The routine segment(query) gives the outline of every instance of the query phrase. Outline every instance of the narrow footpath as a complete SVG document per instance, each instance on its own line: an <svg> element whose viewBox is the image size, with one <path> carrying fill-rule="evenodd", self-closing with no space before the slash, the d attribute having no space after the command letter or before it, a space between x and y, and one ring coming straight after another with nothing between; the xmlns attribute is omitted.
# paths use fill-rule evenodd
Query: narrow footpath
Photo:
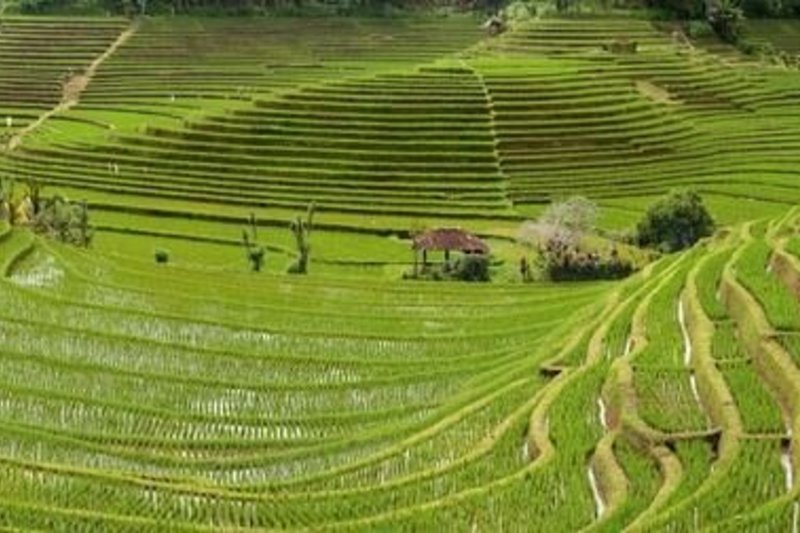
<svg viewBox="0 0 800 533"><path fill-rule="evenodd" d="M130 24L105 51L92 61L83 72L76 74L66 81L63 86L61 99L55 107L45 112L32 122L12 136L4 148L8 152L14 151L28 135L35 131L53 116L67 111L79 103L82 94L90 84L99 67L106 61L135 34L139 26L138 18Z"/></svg>

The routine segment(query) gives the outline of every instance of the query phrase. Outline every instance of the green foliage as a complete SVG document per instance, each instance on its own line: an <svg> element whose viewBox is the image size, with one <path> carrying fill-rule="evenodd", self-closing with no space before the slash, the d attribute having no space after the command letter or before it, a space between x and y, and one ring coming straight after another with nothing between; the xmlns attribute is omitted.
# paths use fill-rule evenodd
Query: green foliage
<svg viewBox="0 0 800 533"><path fill-rule="evenodd" d="M784 14L788 14L789 10L787 9L791 3L789 3L785 6L783 0L740 0L737 4L742 14L746 13L754 18L759 18L772 17Z"/></svg>
<svg viewBox="0 0 800 533"><path fill-rule="evenodd" d="M629 260L622 258L616 248L612 248L606 255L595 251L584 250L578 246L571 247L552 240L539 249L539 268L544 274L546 278L555 281L576 281L606 279L620 279L628 276L634 272L634 266Z"/></svg>
<svg viewBox="0 0 800 533"><path fill-rule="evenodd" d="M635 240L639 246L656 248L665 252L673 252L687 248L693 245L701 238L709 236L713 233L715 225L713 219L704 205L700 196L692 190L685 190L672 192L649 207L643 218L637 226Z"/></svg>
<svg viewBox="0 0 800 533"><path fill-rule="evenodd" d="M699 20L695 19L688 22L686 26L686 33L688 37L695 39L700 39L713 36L715 32L707 20Z"/></svg>
<svg viewBox="0 0 800 533"><path fill-rule="evenodd" d="M454 268L454 277L459 280L470 282L487 282L491 279L489 258L482 254L463 254L456 262Z"/></svg>
<svg viewBox="0 0 800 533"><path fill-rule="evenodd" d="M295 239L297 258L288 269L288 273L295 274L307 274L310 257L311 247L310 239L313 226L313 220L316 207L315 203L311 202L308 206L305 221L299 214L296 219L290 223L290 229Z"/></svg>
<svg viewBox="0 0 800 533"><path fill-rule="evenodd" d="M32 203L34 215L30 223L31 228L35 231L65 243L83 247L88 247L91 243L93 236L93 232L90 226L88 205L86 201L74 203L59 195L54 196L45 200L40 200L37 193L27 197L38 199Z"/></svg>
<svg viewBox="0 0 800 533"><path fill-rule="evenodd" d="M742 35L744 26L745 17L745 13L739 3L739 0L718 0L712 7L707 14L709 23L716 33L723 41L734 44L738 43Z"/></svg>
<svg viewBox="0 0 800 533"><path fill-rule="evenodd" d="M20 11L27 14L62 13L109 13L129 15L172 15L181 14L243 16L263 15L271 13L301 14L306 13L324 13L344 15L357 13L364 14L383 15L390 14L393 10L417 6L417 2L406 2L399 0L336 0L331 3L320 0L128 0L20 0Z"/></svg>
<svg viewBox="0 0 800 533"><path fill-rule="evenodd" d="M86 14L106 12L117 13L133 13L137 0L21 0L19 3L19 11L25 14Z"/></svg>
<svg viewBox="0 0 800 533"><path fill-rule="evenodd" d="M165 250L159 249L154 252L154 259L157 264L167 264L169 261L169 252Z"/></svg>
<svg viewBox="0 0 800 533"><path fill-rule="evenodd" d="M535 222L527 222L521 226L516 239L523 245L534 247L538 250L538 268L546 278L555 281L603 279L619 279L627 276L634 271L634 266L630 261L621 257L616 247L612 247L606 254L582 249L582 242L585 235L594 230L598 214L598 209L595 203L583 197L573 196L564 201L552 203ZM522 276L526 279L525 270L521 269Z"/></svg>
<svg viewBox="0 0 800 533"><path fill-rule="evenodd" d="M437 281L487 282L491 280L491 257L481 254L460 254L455 261L447 260L439 264L429 263L418 268L417 272L409 271L403 273L403 279L415 279Z"/></svg>
<svg viewBox="0 0 800 533"><path fill-rule="evenodd" d="M42 186L37 180L27 180L25 194L20 197L16 196L13 180L3 179L0 183L0 219L14 225L27 226L36 232L69 244L85 247L90 245L94 235L90 222L88 201L71 202L61 195L55 195L46 199L42 197Z"/></svg>
<svg viewBox="0 0 800 533"><path fill-rule="evenodd" d="M257 220L255 214L251 212L249 219L249 234L247 229L242 230L242 240L245 250L247 259L250 265L251 271L258 272L262 270L265 260L265 247L258 245Z"/></svg>

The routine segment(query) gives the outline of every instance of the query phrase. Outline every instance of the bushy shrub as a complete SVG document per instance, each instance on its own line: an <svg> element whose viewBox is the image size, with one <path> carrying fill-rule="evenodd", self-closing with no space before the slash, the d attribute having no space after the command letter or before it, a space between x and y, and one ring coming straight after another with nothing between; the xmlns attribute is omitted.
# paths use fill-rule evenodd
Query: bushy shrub
<svg viewBox="0 0 800 533"><path fill-rule="evenodd" d="M635 269L631 262L622 258L616 248L612 248L606 257L597 252L583 250L579 247L571 247L559 242L553 241L540 248L539 255L541 264L540 269L545 277L553 281L576 281L606 279L621 279L633 273Z"/></svg>
<svg viewBox="0 0 800 533"><path fill-rule="evenodd" d="M14 225L26 226L35 232L65 243L85 247L90 246L94 233L89 218L89 210L87 201L73 202L59 195L48 198L41 197L41 187L38 182L32 180L27 183L27 191L22 198L14 198L13 183L6 181L2 182L0 197L0 215Z"/></svg>
<svg viewBox="0 0 800 533"><path fill-rule="evenodd" d="M487 282L491 279L489 258L482 254L466 254L457 260L453 270L454 277L459 280L469 282Z"/></svg>
<svg viewBox="0 0 800 533"><path fill-rule="evenodd" d="M167 264L169 261L169 252L165 250L159 249L154 252L154 259L157 264Z"/></svg>
<svg viewBox="0 0 800 533"><path fill-rule="evenodd" d="M698 193L690 190L672 192L649 207L644 217L637 225L635 240L639 246L655 248L665 252L672 252L690 247L703 237L709 236L713 233L715 224Z"/></svg>
<svg viewBox="0 0 800 533"><path fill-rule="evenodd" d="M714 30L707 20L690 20L686 26L686 34L691 38L696 39L710 37L714 36Z"/></svg>
<svg viewBox="0 0 800 533"><path fill-rule="evenodd" d="M440 264L429 264L424 267L404 272L402 278L407 280L412 279L438 281L491 282L491 257L483 254L464 254L453 262L452 262L444 262Z"/></svg>

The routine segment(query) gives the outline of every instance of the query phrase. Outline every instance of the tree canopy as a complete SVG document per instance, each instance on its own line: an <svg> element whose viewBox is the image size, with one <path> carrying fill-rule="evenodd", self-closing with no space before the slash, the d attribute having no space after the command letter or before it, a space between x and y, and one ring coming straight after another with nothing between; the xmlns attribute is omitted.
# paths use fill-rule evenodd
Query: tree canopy
<svg viewBox="0 0 800 533"><path fill-rule="evenodd" d="M75 11L84 12L103 12L132 15L144 13L149 14L209 14L252 15L278 11L296 11L322 9L336 13L383 11L387 8L404 8L453 6L480 11L496 12L512 2L511 0L299 0L21 0L20 7L24 13L46 13ZM783 17L800 16L800 0L640 0L639 7L655 9L685 19L704 19L715 9L730 4L750 17ZM558 11L565 11L571 6L579 4L587 0L553 0ZM514 0L512 3L527 6L528 10L535 13L537 9L537 3L531 0ZM619 6L636 7L637 2L617 2ZM601 5L609 5L605 0Z"/></svg>
<svg viewBox="0 0 800 533"><path fill-rule="evenodd" d="M713 233L715 225L701 198L694 190L676 190L651 205L637 226L636 233L637 243L641 246L657 248L666 252L672 252L687 248L696 243L700 238L708 236Z"/></svg>

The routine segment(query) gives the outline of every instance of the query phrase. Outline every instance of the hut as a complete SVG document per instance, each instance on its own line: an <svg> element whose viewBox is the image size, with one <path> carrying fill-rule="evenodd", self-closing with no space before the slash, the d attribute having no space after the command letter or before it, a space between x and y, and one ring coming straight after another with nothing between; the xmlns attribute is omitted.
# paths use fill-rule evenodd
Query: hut
<svg viewBox="0 0 800 533"><path fill-rule="evenodd" d="M414 254L414 274L419 275L419 256L421 251L423 268L428 266L428 251L444 251L444 263L449 263L451 251L456 251L466 254L489 254L489 246L475 235L458 228L438 228L425 231L413 238L412 247Z"/></svg>

